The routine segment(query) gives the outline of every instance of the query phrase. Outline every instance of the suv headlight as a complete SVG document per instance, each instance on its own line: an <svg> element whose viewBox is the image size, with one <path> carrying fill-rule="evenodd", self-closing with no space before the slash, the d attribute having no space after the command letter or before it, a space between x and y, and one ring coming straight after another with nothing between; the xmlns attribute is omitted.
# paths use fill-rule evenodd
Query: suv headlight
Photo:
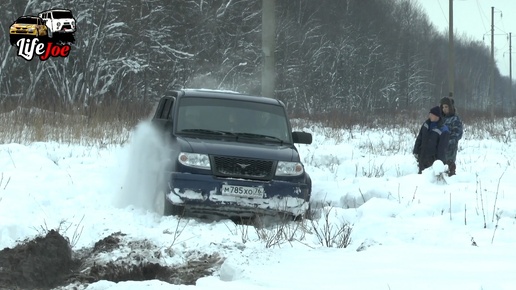
<svg viewBox="0 0 516 290"><path fill-rule="evenodd" d="M178 157L178 161L183 165L202 169L211 169L210 162L208 155L204 154L190 153L181 152Z"/></svg>
<svg viewBox="0 0 516 290"><path fill-rule="evenodd" d="M29 28L28 31L30 33L34 32L36 30L33 28Z"/></svg>
<svg viewBox="0 0 516 290"><path fill-rule="evenodd" d="M298 162L289 162L279 161L277 165L276 171L276 175L279 176L297 176L303 174L304 170L302 164Z"/></svg>

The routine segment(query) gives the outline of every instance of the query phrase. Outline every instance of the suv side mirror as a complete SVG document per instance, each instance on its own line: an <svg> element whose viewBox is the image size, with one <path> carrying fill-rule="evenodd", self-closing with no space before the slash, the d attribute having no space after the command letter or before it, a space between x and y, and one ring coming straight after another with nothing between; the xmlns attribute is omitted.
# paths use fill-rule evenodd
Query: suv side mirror
<svg viewBox="0 0 516 290"><path fill-rule="evenodd" d="M157 124L163 128L164 129L168 130L172 128L173 122L173 115L172 117L173 109L173 104L176 98L172 97L162 97L159 103L153 119L152 122Z"/></svg>
<svg viewBox="0 0 516 290"><path fill-rule="evenodd" d="M293 140L294 143L305 144L311 144L312 142L312 135L311 133L301 132L292 132L292 136Z"/></svg>

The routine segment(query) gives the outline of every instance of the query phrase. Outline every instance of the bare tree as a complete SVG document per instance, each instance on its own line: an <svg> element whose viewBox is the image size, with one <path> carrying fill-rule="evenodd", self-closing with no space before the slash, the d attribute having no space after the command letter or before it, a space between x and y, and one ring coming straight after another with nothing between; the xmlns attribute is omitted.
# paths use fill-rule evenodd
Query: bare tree
<svg viewBox="0 0 516 290"><path fill-rule="evenodd" d="M122 0L48 1L28 0L22 1L6 0L0 3L0 24L7 28L19 15L32 14L57 6L72 9L79 25L69 58L51 58L43 63L38 60L28 62L16 56L16 48L8 45L8 35L4 33L0 53L6 56L0 62L0 102L10 99L29 100L50 99L54 102L68 104L83 104L135 99L152 101L178 86L228 89L255 94L261 92L261 1L231 0ZM277 1L276 95L293 111L310 115L337 113L370 115L394 109L426 106L447 94L447 37L438 33L416 2L407 0L386 1L330 0L318 1L300 0L296 1ZM457 52L456 63L455 92L459 106L469 109L485 108L487 103L489 53L485 45L458 36L455 43ZM496 83L503 84L495 90L497 104L501 107L511 101L509 81L496 72Z"/></svg>

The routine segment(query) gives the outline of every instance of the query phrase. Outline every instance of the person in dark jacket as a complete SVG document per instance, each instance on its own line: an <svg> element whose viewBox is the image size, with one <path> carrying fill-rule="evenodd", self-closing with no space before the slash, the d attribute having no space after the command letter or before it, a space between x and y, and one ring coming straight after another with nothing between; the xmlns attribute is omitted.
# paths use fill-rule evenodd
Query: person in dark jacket
<svg viewBox="0 0 516 290"><path fill-rule="evenodd" d="M462 137L463 133L463 124L460 118L456 113L453 98L445 97L440 100L440 105L443 116L444 124L449 128L450 132L450 137L448 147L446 154L446 160L445 164L448 164L449 176L452 176L456 174L456 158L458 149L458 145L459 141Z"/></svg>
<svg viewBox="0 0 516 290"><path fill-rule="evenodd" d="M430 110L428 119L422 125L415 142L413 153L418 162L419 172L417 173L421 174L423 170L433 165L434 161L441 160L444 164L446 161L446 155L450 134L448 127L444 123L440 107L436 106Z"/></svg>

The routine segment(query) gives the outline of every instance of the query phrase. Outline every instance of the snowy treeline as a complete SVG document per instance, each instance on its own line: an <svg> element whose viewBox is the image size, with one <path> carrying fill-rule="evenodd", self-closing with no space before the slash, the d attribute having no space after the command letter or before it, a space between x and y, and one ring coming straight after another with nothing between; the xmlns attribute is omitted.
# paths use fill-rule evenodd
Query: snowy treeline
<svg viewBox="0 0 516 290"><path fill-rule="evenodd" d="M216 89L228 89L260 95L262 58L261 37L261 0L93 0L71 1L5 0L0 3L0 22L5 32L17 16L34 15L53 6L72 9L78 24L75 43L68 58L55 58L42 62L38 60L28 62L16 55L16 47L9 46L8 33L2 34L0 53L5 56L0 63L0 101L15 98L27 100L44 98L67 103L130 99L157 99L175 86L200 87ZM415 1L403 0L295 0L277 0L276 97L284 101L292 111L312 114L332 111L357 112L364 113L390 111L394 109L426 107L448 93L448 36L434 28ZM484 110L492 105L489 95L490 73L490 50L487 43L472 41L455 36L456 57L455 94L460 108ZM509 79L500 75L496 69L495 82L495 97L498 110L513 102L509 94Z"/></svg>

